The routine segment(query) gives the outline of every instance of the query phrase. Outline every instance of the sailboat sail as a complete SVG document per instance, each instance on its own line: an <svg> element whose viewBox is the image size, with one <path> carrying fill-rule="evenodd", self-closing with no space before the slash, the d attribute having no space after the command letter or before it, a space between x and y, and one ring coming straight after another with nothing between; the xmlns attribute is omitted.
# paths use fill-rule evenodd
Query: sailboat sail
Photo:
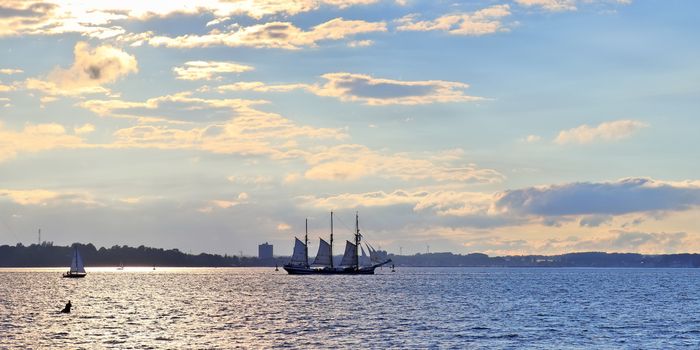
<svg viewBox="0 0 700 350"><path fill-rule="evenodd" d="M361 255L359 258L359 262L361 266L368 266L372 265L372 263L369 256L367 256L363 247L361 246L360 245Z"/></svg>
<svg viewBox="0 0 700 350"><path fill-rule="evenodd" d="M351 243L350 241L346 241L346 246L344 254L340 264L342 266L350 266L355 265L355 244Z"/></svg>
<svg viewBox="0 0 700 350"><path fill-rule="evenodd" d="M78 250L75 246L73 257L71 263L70 272L73 273L86 273L82 259Z"/></svg>
<svg viewBox="0 0 700 350"><path fill-rule="evenodd" d="M295 244L293 253L290 264L297 266L304 266L308 265L308 261L306 259L306 245L297 238L295 236Z"/></svg>
<svg viewBox="0 0 700 350"><path fill-rule="evenodd" d="M331 266L331 246L325 240L321 239L320 240L318 252L314 260L313 265L322 266Z"/></svg>
<svg viewBox="0 0 700 350"><path fill-rule="evenodd" d="M370 257L370 261L374 264L379 262L380 260L380 259L377 252L376 251L372 246L367 243L365 243L368 249Z"/></svg>

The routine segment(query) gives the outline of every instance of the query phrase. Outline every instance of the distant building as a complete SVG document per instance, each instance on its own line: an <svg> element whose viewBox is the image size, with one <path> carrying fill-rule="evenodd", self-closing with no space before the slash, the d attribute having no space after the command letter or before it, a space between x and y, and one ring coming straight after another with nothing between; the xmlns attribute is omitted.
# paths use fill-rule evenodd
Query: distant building
<svg viewBox="0 0 700 350"><path fill-rule="evenodd" d="M259 245L258 248L258 258L262 260L271 259L273 258L273 245L269 244L266 242L264 243Z"/></svg>

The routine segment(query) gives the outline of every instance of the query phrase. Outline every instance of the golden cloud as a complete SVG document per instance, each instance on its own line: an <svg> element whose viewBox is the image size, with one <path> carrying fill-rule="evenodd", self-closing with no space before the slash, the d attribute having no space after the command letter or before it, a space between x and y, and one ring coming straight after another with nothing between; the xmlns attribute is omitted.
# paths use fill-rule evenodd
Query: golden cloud
<svg viewBox="0 0 700 350"><path fill-rule="evenodd" d="M245 65L232 62L202 61L188 61L181 67L174 67L173 71L176 75L176 79L187 80L209 80L220 79L220 74L225 73L240 73L253 70L252 66Z"/></svg>
<svg viewBox="0 0 700 350"><path fill-rule="evenodd" d="M77 148L88 147L79 136L67 134L65 128L58 124L28 124L20 131L9 130L0 122L0 162L15 157L18 153L23 152L33 153L55 149L68 148Z"/></svg>
<svg viewBox="0 0 700 350"><path fill-rule="evenodd" d="M107 89L102 86L114 82L124 76L138 71L136 58L121 50L108 45L91 48L84 42L78 42L74 48L74 62L72 66L66 69L60 67L53 70L45 80L33 79L28 79L24 85L29 89L39 90L49 95L77 95L93 93L109 93Z"/></svg>
<svg viewBox="0 0 700 350"><path fill-rule="evenodd" d="M359 34L365 33L386 31L386 24L382 22L368 22L360 20L346 20L342 18L336 18L305 31L288 22L271 22L244 27L234 27L231 31L223 32L216 29L205 35L185 35L177 37L155 36L148 39L148 43L154 46L162 46L174 48L186 48L220 46L266 48L275 48L291 50L316 46L318 42L326 40L339 40Z"/></svg>

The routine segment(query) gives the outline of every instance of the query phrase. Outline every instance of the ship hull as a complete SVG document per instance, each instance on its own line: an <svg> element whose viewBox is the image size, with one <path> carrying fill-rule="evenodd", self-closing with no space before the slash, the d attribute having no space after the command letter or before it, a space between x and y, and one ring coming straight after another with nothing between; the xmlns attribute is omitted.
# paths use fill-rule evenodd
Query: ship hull
<svg viewBox="0 0 700 350"><path fill-rule="evenodd" d="M320 268L314 268L302 266L284 265L283 268L289 275L372 275L377 267L386 264L386 263L378 264L373 266L361 267L358 270L353 267L336 267L332 268L328 267Z"/></svg>

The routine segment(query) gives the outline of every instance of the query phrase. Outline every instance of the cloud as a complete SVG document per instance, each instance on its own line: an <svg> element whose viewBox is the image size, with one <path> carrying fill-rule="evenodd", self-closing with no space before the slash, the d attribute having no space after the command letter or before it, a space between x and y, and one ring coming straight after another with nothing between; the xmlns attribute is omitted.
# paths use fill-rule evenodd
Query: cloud
<svg viewBox="0 0 700 350"><path fill-rule="evenodd" d="M0 8L0 36L16 35L20 33L33 31L41 28L49 20L55 9L56 5L44 2L36 1L4 1Z"/></svg>
<svg viewBox="0 0 700 350"><path fill-rule="evenodd" d="M311 167L304 174L305 179L332 181L354 181L365 177L396 178L403 180L430 180L442 182L481 183L497 183L503 180L504 176L495 170L480 168L474 164L468 163L460 158L441 159L437 157L419 157L406 154L387 154L375 151L365 146L356 144L345 144L314 150L304 156Z"/></svg>
<svg viewBox="0 0 700 350"><path fill-rule="evenodd" d="M272 177L259 175L255 176L233 176L233 175L226 178L232 183L246 185L258 185L269 184L273 182L274 180Z"/></svg>
<svg viewBox="0 0 700 350"><path fill-rule="evenodd" d="M176 75L176 79L187 80L212 80L221 79L220 73L240 73L253 70L252 66L245 65L232 62L202 61L189 61L184 63L184 66L178 67L174 67L173 71Z"/></svg>
<svg viewBox="0 0 700 350"><path fill-rule="evenodd" d="M577 5L581 3L586 4L606 4L610 3L615 4L626 5L631 4L632 0L515 0L516 3L525 7L538 7L544 10L552 12L574 11L578 10Z"/></svg>
<svg viewBox="0 0 700 350"><path fill-rule="evenodd" d="M408 15L397 20L397 31L443 31L455 35L459 35L478 36L500 32L508 31L501 21L501 19L510 15L510 9L509 5L496 5L469 13L456 13L444 15L432 20L417 21L417 14Z"/></svg>
<svg viewBox="0 0 700 350"><path fill-rule="evenodd" d="M678 250L682 250L687 243L688 236L686 232L663 233L629 232L619 231L612 235L602 237L571 242L563 247L568 251L606 251L656 253L660 251L667 253L677 252Z"/></svg>
<svg viewBox="0 0 700 350"><path fill-rule="evenodd" d="M531 134L524 138L522 140L527 143L536 143L540 141L541 139L542 138L538 135Z"/></svg>
<svg viewBox="0 0 700 350"><path fill-rule="evenodd" d="M649 126L649 124L640 121L630 120L619 120L615 121L602 123L594 127L587 125L582 125L572 129L560 131L554 142L558 144L568 144L570 143L585 144L601 141L614 141L624 139L629 137L640 130Z"/></svg>
<svg viewBox="0 0 700 350"><path fill-rule="evenodd" d="M387 31L385 22L369 22L361 20L346 20L342 18L336 18L313 27L306 31L289 22L271 22L244 27L234 26L228 31L213 30L206 35L184 35L176 37L154 36L148 39L148 43L154 46L161 46L173 48L188 48L218 46L267 48L272 48L292 50L299 49L303 47L315 47L319 42L329 40L340 40L360 34L375 32L383 32Z"/></svg>
<svg viewBox="0 0 700 350"><path fill-rule="evenodd" d="M604 224L610 223L614 217L610 215L588 215L590 216L585 216L580 219L579 224L582 227L598 227Z"/></svg>
<svg viewBox="0 0 700 350"><path fill-rule="evenodd" d="M99 202L95 201L91 194L81 192L59 191L54 191L42 189L16 190L11 189L0 189L0 200L4 197L8 198L15 203L24 206L37 206L58 205L62 203L79 204L92 206L101 205Z"/></svg>
<svg viewBox="0 0 700 350"><path fill-rule="evenodd" d="M139 125L120 129L113 134L115 140L108 146L114 148L190 149L222 154L263 155L276 159L297 158L301 156L295 141L300 139L331 140L339 140L348 136L340 129L318 128L307 126L300 126L278 114L264 112L245 106L233 106L235 117L221 122L207 123L160 124L145 120ZM240 101L195 99L191 102L230 107Z"/></svg>
<svg viewBox="0 0 700 350"><path fill-rule="evenodd" d="M46 80L28 79L26 83L26 88L40 90L49 95L78 95L88 93L104 93L109 92L102 85L113 83L124 76L138 71L137 62L135 57L117 48L107 45L91 48L86 42L78 42L74 48L74 63L69 69L56 68L49 74Z"/></svg>
<svg viewBox="0 0 700 350"><path fill-rule="evenodd" d="M80 135L92 133L95 129L95 127L93 124L87 123L83 125L78 127L76 127L74 128L74 132L76 135Z"/></svg>
<svg viewBox="0 0 700 350"><path fill-rule="evenodd" d="M152 1L124 1L120 2L106 1L42 0L7 0L0 8L0 36L37 35L55 35L67 33L77 33L97 39L107 39L122 35L129 35L122 26L123 21L128 19L147 20L153 18L163 18L175 15L212 16L216 19L211 21L212 25L227 20L229 16L247 16L257 19L273 15L293 15L316 10L323 6L330 6L341 8L357 5L364 5L376 2L376 0L292 0L288 1L268 0L244 1L210 0L200 0L196 4L186 0Z"/></svg>
<svg viewBox="0 0 700 350"><path fill-rule="evenodd" d="M367 75L341 72L339 73L330 73L320 76L327 82L314 84L277 84L269 85L262 82L241 82L220 86L214 89L220 92L229 91L283 92L300 89L305 90L320 96L333 97L343 101L353 101L375 106L388 105L415 105L437 103L460 102L469 102L485 100L485 98L467 95L464 91L470 86L464 83L438 80L410 81L405 81L377 78Z"/></svg>
<svg viewBox="0 0 700 350"><path fill-rule="evenodd" d="M520 215L554 216L577 215L619 215L631 213L663 211L684 211L700 204L700 183L691 181L685 182L666 182L645 178L628 178L613 182L594 183L584 182L536 187L506 191L498 195L494 203L496 208L502 212Z"/></svg>
<svg viewBox="0 0 700 350"><path fill-rule="evenodd" d="M142 102L136 101L126 101L118 99L100 100L87 100L78 105L101 116L135 119L145 122L166 121L172 123L181 118L178 116L184 112L189 116L197 112L212 112L216 110L224 110L226 118L230 117L232 111L243 110L256 105L268 103L264 100L230 99L211 99L196 97L189 91L152 98ZM145 116L150 114L158 116Z"/></svg>
<svg viewBox="0 0 700 350"><path fill-rule="evenodd" d="M311 88L316 95L335 97L343 101L358 101L370 105L388 105L393 104L414 105L441 102L467 102L483 100L483 98L466 95L464 91L469 85L462 83L436 80L420 81L403 81L387 79L374 78L368 75L348 73L329 73L321 76L328 82Z"/></svg>
<svg viewBox="0 0 700 350"><path fill-rule="evenodd" d="M302 196L298 199L307 205L319 208L334 208L341 209L363 207L377 207L401 205L411 205L415 212L422 212L429 211L441 216L485 215L490 208L492 195L476 192L464 192L444 190L434 190L426 189L413 191L401 190L396 190L392 192L377 191L361 193L347 193L329 196L316 197L312 196Z"/></svg>
<svg viewBox="0 0 700 350"><path fill-rule="evenodd" d="M515 0L515 2L522 6L530 7L535 6L540 7L545 10L557 12L562 11L573 11L577 10L576 4L576 0Z"/></svg>
<svg viewBox="0 0 700 350"><path fill-rule="evenodd" d="M372 46L374 43L374 41L372 40L356 40L348 43L348 46L353 48L366 47Z"/></svg>
<svg viewBox="0 0 700 350"><path fill-rule="evenodd" d="M87 146L79 136L67 134L65 128L61 125L52 123L42 124L26 124L22 130L16 131L5 128L0 122L0 162L13 158L20 152L33 153L55 149L66 148L81 148Z"/></svg>
<svg viewBox="0 0 700 350"><path fill-rule="evenodd" d="M0 85L0 92L6 92L15 90L16 89L12 86L8 85L3 85L1 82Z"/></svg>
<svg viewBox="0 0 700 350"><path fill-rule="evenodd" d="M237 91L244 91L267 92L287 92L299 89L310 89L310 85L306 84L268 84L261 82L237 82L237 83L222 85L215 88L218 92Z"/></svg>
<svg viewBox="0 0 700 350"><path fill-rule="evenodd" d="M0 74L10 75L14 74L18 74L23 73L23 70L19 69L18 69L2 68L4 69L0 69Z"/></svg>

